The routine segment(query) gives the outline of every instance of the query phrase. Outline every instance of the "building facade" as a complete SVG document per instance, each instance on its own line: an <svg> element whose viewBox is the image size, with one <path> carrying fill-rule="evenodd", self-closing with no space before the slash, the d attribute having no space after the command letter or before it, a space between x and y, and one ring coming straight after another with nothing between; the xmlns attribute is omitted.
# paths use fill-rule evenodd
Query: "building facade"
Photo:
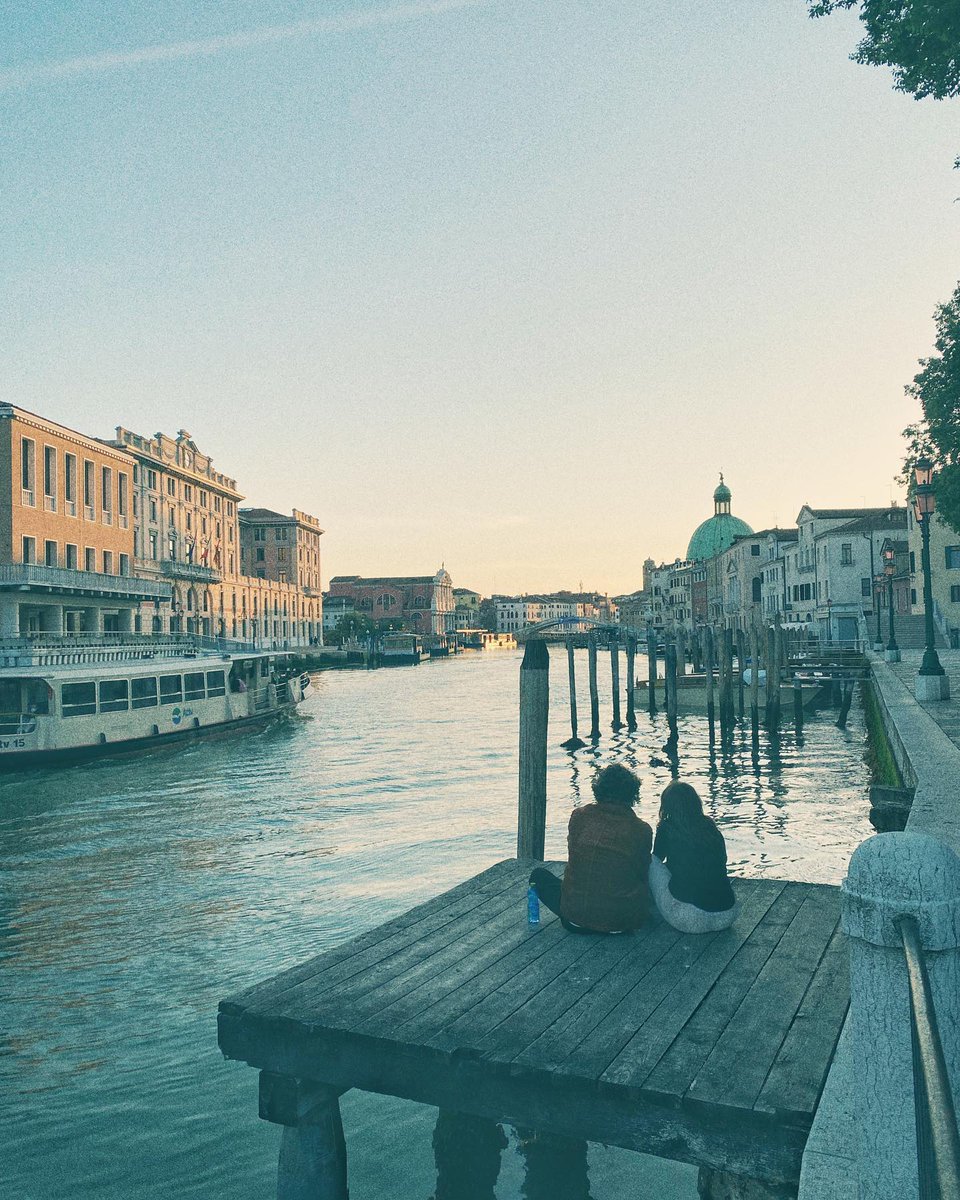
<svg viewBox="0 0 960 1200"><path fill-rule="evenodd" d="M162 580L141 581L135 575L134 458L121 449L113 448L11 404L0 406L0 639L29 635L91 634L133 632L140 605L168 602L171 586Z"/></svg>
<svg viewBox="0 0 960 1200"><path fill-rule="evenodd" d="M328 595L331 601L346 600L352 604L352 611L364 614L381 627L392 623L428 638L444 639L456 630L454 592L450 574L442 566L433 576L411 577L378 577L338 576L331 579Z"/></svg>

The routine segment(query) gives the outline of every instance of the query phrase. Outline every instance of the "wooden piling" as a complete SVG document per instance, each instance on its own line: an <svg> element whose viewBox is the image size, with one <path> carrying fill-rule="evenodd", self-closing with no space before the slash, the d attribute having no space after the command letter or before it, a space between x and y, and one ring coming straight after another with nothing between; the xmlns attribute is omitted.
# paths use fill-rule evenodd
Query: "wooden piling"
<svg viewBox="0 0 960 1200"><path fill-rule="evenodd" d="M620 696L619 644L618 638L614 637L610 646L611 679L612 697L612 728L616 731L622 727L621 717Z"/></svg>
<svg viewBox="0 0 960 1200"><path fill-rule="evenodd" d="M778 664L775 629L770 626L767 631L766 682L766 720L769 727L775 729L779 727L779 668Z"/></svg>
<svg viewBox="0 0 960 1200"><path fill-rule="evenodd" d="M568 634L566 638L566 645L567 657L571 735L569 739L562 744L563 748L573 750L583 747L585 743L578 737L578 722L575 669L574 646L574 640L572 634Z"/></svg>
<svg viewBox="0 0 960 1200"><path fill-rule="evenodd" d="M677 655L675 643L668 641L665 648L666 705L669 731L668 741L665 748L669 750L675 750L678 742L677 719Z"/></svg>
<svg viewBox="0 0 960 1200"><path fill-rule="evenodd" d="M793 697L794 723L797 734L802 732L804 723L803 710L802 685L800 679L796 676L793 677Z"/></svg>
<svg viewBox="0 0 960 1200"><path fill-rule="evenodd" d="M597 676L597 634L591 631L588 635L588 674L591 715L591 739L595 741L600 738L598 689Z"/></svg>
<svg viewBox="0 0 960 1200"><path fill-rule="evenodd" d="M743 629L738 628L736 632L737 678L738 712L739 718L743 721L745 711L744 688L744 674L746 654L745 648L746 642L746 637Z"/></svg>
<svg viewBox="0 0 960 1200"><path fill-rule="evenodd" d="M750 709L752 738L755 746L758 742L759 732L759 637L757 626L753 625L750 632L751 660Z"/></svg>
<svg viewBox="0 0 960 1200"><path fill-rule="evenodd" d="M686 675L686 658L687 654L686 643L686 632L683 626L681 625L677 627L675 637L677 649L677 675L681 677Z"/></svg>
<svg viewBox="0 0 960 1200"><path fill-rule="evenodd" d="M634 730L637 726L635 710L635 660L637 644L637 637L631 633L627 638L626 649L627 689L627 726L629 730Z"/></svg>
<svg viewBox="0 0 960 1200"><path fill-rule="evenodd" d="M733 631L727 627L723 632L724 688L723 703L721 709L722 718L721 723L723 728L725 723L725 727L728 734L732 732L734 721L733 678Z"/></svg>
<svg viewBox="0 0 960 1200"><path fill-rule="evenodd" d="M657 636L654 630L648 630L647 637L648 683L648 711L652 715L657 713L656 693L657 671Z"/></svg>
<svg viewBox="0 0 960 1200"><path fill-rule="evenodd" d="M714 657L713 634L711 626L704 626L703 631L704 658L707 704L708 735L711 746L715 741L715 710L714 687Z"/></svg>
<svg viewBox="0 0 960 1200"><path fill-rule="evenodd" d="M527 641L520 671L519 761L519 791L517 858L543 860L545 837L547 737L549 706L549 656L546 643L541 638L531 638Z"/></svg>
<svg viewBox="0 0 960 1200"><path fill-rule="evenodd" d="M844 681L841 705L840 710L836 724L838 728L842 729L846 727L847 720L852 701L854 685L852 680Z"/></svg>

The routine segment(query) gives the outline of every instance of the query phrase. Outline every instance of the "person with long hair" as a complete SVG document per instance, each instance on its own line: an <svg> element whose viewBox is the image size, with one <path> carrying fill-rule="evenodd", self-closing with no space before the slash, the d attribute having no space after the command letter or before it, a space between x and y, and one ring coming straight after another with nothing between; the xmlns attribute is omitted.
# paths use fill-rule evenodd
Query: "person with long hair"
<svg viewBox="0 0 960 1200"><path fill-rule="evenodd" d="M651 893L658 910L668 924L685 933L713 932L729 927L736 918L738 907L726 870L726 848L723 836L711 818L704 813L699 795L690 784L674 780L663 792L649 875Z"/></svg>
<svg viewBox="0 0 960 1200"><path fill-rule="evenodd" d="M562 880L545 868L535 868L529 879L544 906L560 916L565 928L578 932L607 933L624 932L639 928L648 917L650 905L648 879L652 841L652 828L634 812L641 783L634 773L617 762L598 771L592 784L595 803L580 806L572 812L568 827L568 861Z"/></svg>

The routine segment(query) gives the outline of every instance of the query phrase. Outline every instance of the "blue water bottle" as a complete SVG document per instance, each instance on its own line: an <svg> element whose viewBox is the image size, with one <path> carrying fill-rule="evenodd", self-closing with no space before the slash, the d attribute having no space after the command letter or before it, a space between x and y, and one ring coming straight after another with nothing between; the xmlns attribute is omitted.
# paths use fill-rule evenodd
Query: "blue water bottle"
<svg viewBox="0 0 960 1200"><path fill-rule="evenodd" d="M528 922L530 926L538 926L540 923L540 906L539 897L534 887L530 886L527 893L527 908Z"/></svg>

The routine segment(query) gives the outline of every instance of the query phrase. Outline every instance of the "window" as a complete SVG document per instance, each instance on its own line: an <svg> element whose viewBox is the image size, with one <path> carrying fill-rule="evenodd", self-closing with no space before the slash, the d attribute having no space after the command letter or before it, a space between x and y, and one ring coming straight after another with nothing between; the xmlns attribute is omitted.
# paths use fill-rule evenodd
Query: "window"
<svg viewBox="0 0 960 1200"><path fill-rule="evenodd" d="M136 678L131 681L132 708L137 709L157 706L157 677L146 677L144 678Z"/></svg>
<svg viewBox="0 0 960 1200"><path fill-rule="evenodd" d="M154 499L150 499L149 504L149 520L153 523L157 523L158 517L158 512L157 503Z"/></svg>
<svg viewBox="0 0 960 1200"><path fill-rule="evenodd" d="M286 561L286 549L283 547L279 547L277 551L277 557L278 561Z"/></svg>
<svg viewBox="0 0 960 1200"><path fill-rule="evenodd" d="M65 547L65 564L68 570L78 570L78 545L67 543Z"/></svg>
<svg viewBox="0 0 960 1200"><path fill-rule="evenodd" d="M915 588L911 588L911 603L914 607L917 603L917 593Z"/></svg>
<svg viewBox="0 0 960 1200"><path fill-rule="evenodd" d="M960 585L951 585L950 592L950 600L955 603L960 602Z"/></svg>
<svg viewBox="0 0 960 1200"><path fill-rule="evenodd" d="M221 497L218 495L214 495L214 512L220 513L222 509Z"/></svg>
<svg viewBox="0 0 960 1200"><path fill-rule="evenodd" d="M59 564L58 543L54 540L45 540L45 550L44 561L46 566L51 567L57 567Z"/></svg>
<svg viewBox="0 0 960 1200"><path fill-rule="evenodd" d="M262 568L258 568L256 572L256 577L261 579L265 579L265 570Z"/></svg>
<svg viewBox="0 0 960 1200"><path fill-rule="evenodd" d="M186 502L192 502L192 487L188 484L183 484L183 497Z"/></svg>
<svg viewBox="0 0 960 1200"><path fill-rule="evenodd" d="M157 472L152 469L147 469L147 487L156 491L157 485Z"/></svg>
<svg viewBox="0 0 960 1200"><path fill-rule="evenodd" d="M175 497L177 493L176 486L176 481L173 477L168 477L166 482L168 495Z"/></svg>
<svg viewBox="0 0 960 1200"><path fill-rule="evenodd" d="M916 572L915 555L915 551L910 551L909 555L910 569L910 573L913 574Z"/></svg>
<svg viewBox="0 0 960 1200"><path fill-rule="evenodd" d="M113 574L113 552L105 550L102 553L103 574Z"/></svg>
<svg viewBox="0 0 960 1200"><path fill-rule="evenodd" d="M63 684L61 691L61 710L64 717L96 714L96 684L91 683Z"/></svg>
<svg viewBox="0 0 960 1200"><path fill-rule="evenodd" d="M181 675L169 675L159 677L160 704L167 704L181 703L182 699Z"/></svg>
<svg viewBox="0 0 960 1200"><path fill-rule="evenodd" d="M872 593L871 581L870 578L863 577L861 580L861 594L862 598L870 598Z"/></svg>
<svg viewBox="0 0 960 1200"><path fill-rule="evenodd" d="M755 543L756 544L751 544L751 556L755 557L759 557L761 552L761 548L759 544Z"/></svg>
<svg viewBox="0 0 960 1200"><path fill-rule="evenodd" d="M77 487L77 459L75 455L67 453L64 457L64 497L66 510L69 515L76 515Z"/></svg>
<svg viewBox="0 0 960 1200"><path fill-rule="evenodd" d="M192 514L190 511L186 511L185 526L187 530L192 530Z"/></svg>
<svg viewBox="0 0 960 1200"><path fill-rule="evenodd" d="M44 446L44 507L50 511L56 511L57 479L57 459L56 448L51 446Z"/></svg>
<svg viewBox="0 0 960 1200"><path fill-rule="evenodd" d="M199 502L202 508L208 508L208 492L203 489L199 489Z"/></svg>
<svg viewBox="0 0 960 1200"><path fill-rule="evenodd" d="M176 538L172 536L168 540L167 546L168 552L168 559L171 561L176 561Z"/></svg>
<svg viewBox="0 0 960 1200"><path fill-rule="evenodd" d="M960 546L949 546L945 548L945 564L948 569L960 568Z"/></svg>
<svg viewBox="0 0 960 1200"><path fill-rule="evenodd" d="M184 674L184 697L186 701L203 699L205 694L204 687L204 672L202 672Z"/></svg>
<svg viewBox="0 0 960 1200"><path fill-rule="evenodd" d="M25 536L22 539L22 562L25 564L32 564L36 563L36 538Z"/></svg>
<svg viewBox="0 0 960 1200"><path fill-rule="evenodd" d="M152 560L156 560L158 556L158 535L156 531L151 531L149 534L149 555Z"/></svg>
<svg viewBox="0 0 960 1200"><path fill-rule="evenodd" d="M173 507L168 508L168 527L175 527L175 511Z"/></svg>
<svg viewBox="0 0 960 1200"><path fill-rule="evenodd" d="M255 527L254 532L254 541L260 541L265 540L265 530L261 527Z"/></svg>
<svg viewBox="0 0 960 1200"><path fill-rule="evenodd" d="M256 561L261 562L265 561L265 549L257 547L256 552Z"/></svg>
<svg viewBox="0 0 960 1200"><path fill-rule="evenodd" d="M89 460L84 460L84 506L86 510L86 514L89 519L93 519L95 512L95 484L94 463Z"/></svg>
<svg viewBox="0 0 960 1200"><path fill-rule="evenodd" d="M122 576L130 576L130 558L128 554L124 553L120 553L119 558L119 574Z"/></svg>
<svg viewBox="0 0 960 1200"><path fill-rule="evenodd" d="M225 693L225 675L223 671L207 671L206 676L207 697L223 696Z"/></svg>
<svg viewBox="0 0 960 1200"><path fill-rule="evenodd" d="M760 577L755 577L752 581L752 603L759 603L761 600L761 594L762 582Z"/></svg>
<svg viewBox="0 0 960 1200"><path fill-rule="evenodd" d="M234 507L233 502L227 501L226 506L227 516L233 516L234 512Z"/></svg>
<svg viewBox="0 0 960 1200"><path fill-rule="evenodd" d="M852 565L853 560L852 555L852 543L843 543L841 546L841 557L840 559L841 565Z"/></svg>
<svg viewBox="0 0 960 1200"><path fill-rule="evenodd" d="M96 553L94 548L86 548L84 553L85 563L85 570L89 572L96 572Z"/></svg>
<svg viewBox="0 0 960 1200"><path fill-rule="evenodd" d="M118 472L118 512L121 517L126 517L128 514L128 498L129 478L125 472Z"/></svg>
<svg viewBox="0 0 960 1200"><path fill-rule="evenodd" d="M22 503L31 506L35 505L35 444L33 440L26 438L21 438L21 475Z"/></svg>
<svg viewBox="0 0 960 1200"><path fill-rule="evenodd" d="M99 685L99 707L101 712L125 711L129 708L128 693L128 681L125 679L101 681Z"/></svg>

